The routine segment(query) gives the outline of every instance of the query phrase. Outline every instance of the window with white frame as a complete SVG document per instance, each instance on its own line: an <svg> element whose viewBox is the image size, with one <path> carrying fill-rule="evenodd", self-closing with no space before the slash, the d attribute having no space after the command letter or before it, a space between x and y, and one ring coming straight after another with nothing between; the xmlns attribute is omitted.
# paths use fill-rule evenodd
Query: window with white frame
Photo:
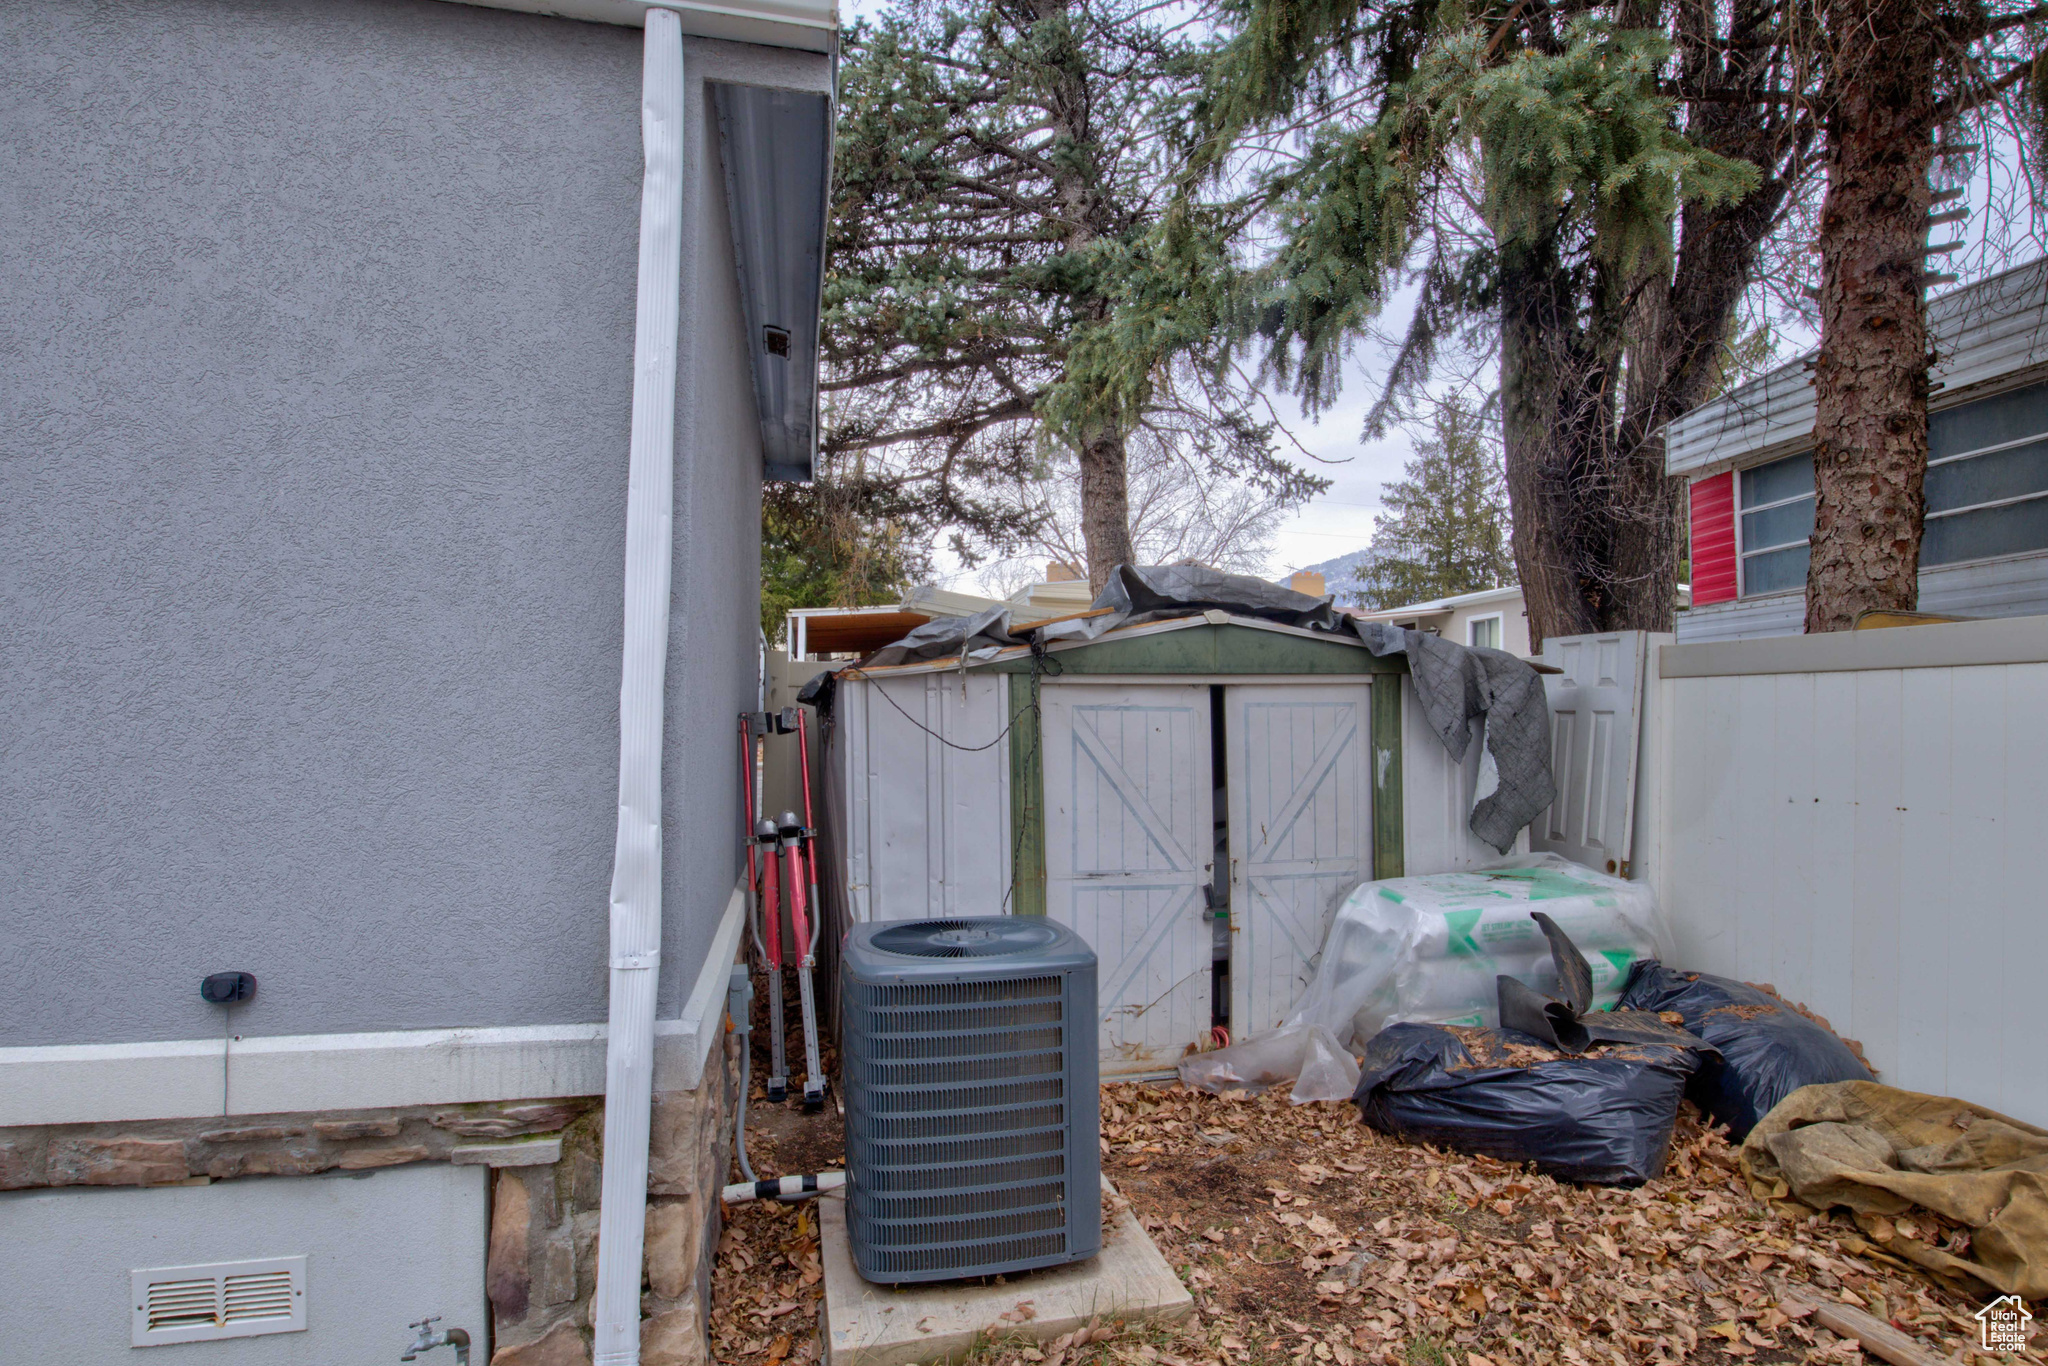
<svg viewBox="0 0 2048 1366"><path fill-rule="evenodd" d="M1815 487L1811 454L1803 454L1740 472L1738 480L1741 595L1748 596L1804 588L1807 576L1810 537L1814 522Z"/></svg>
<svg viewBox="0 0 2048 1366"><path fill-rule="evenodd" d="M1497 649L1502 649L1503 613L1470 618L1468 622L1468 643L1471 647Z"/></svg>
<svg viewBox="0 0 2048 1366"><path fill-rule="evenodd" d="M2037 384L1931 415L1921 564L1928 567L2048 550L2048 384ZM1740 591L1744 597L1804 588L1814 513L1814 480L1810 453L1741 471L1738 478Z"/></svg>
<svg viewBox="0 0 2048 1366"><path fill-rule="evenodd" d="M2033 386L1932 415L1929 422L1929 461L1925 484L1927 512L1921 554L1923 566L1997 557L2048 548L2048 384Z"/></svg>

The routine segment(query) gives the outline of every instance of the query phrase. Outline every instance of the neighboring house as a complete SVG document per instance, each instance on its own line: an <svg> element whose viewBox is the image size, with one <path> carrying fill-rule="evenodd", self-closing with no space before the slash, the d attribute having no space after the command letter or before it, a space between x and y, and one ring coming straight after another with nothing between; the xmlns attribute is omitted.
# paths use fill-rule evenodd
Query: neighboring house
<svg viewBox="0 0 2048 1366"><path fill-rule="evenodd" d="M1931 301L1929 322L1936 359L1930 371L1929 459L1919 601L1922 611L1964 616L2009 617L2048 612L2048 264L2038 260ZM1804 591L1815 501L1811 451L1814 405L1808 357L1788 363L1683 416L1667 428L1667 469L1690 482L1693 609L1678 620L1681 642L1794 634L1804 630Z"/></svg>
<svg viewBox="0 0 2048 1366"><path fill-rule="evenodd" d="M423 1316L469 1333L480 1363L584 1362L616 1361L703 1362L707 1250L730 1149L733 1062L720 1020L741 931L736 715L757 705L758 509L762 479L809 474L836 34L830 0L463 2L435 0L23 0L0 30L0 540L0 959L10 985L0 1015L0 1357L62 1366L122 1359L132 1344L180 1343L174 1361L329 1363L396 1360ZM204 976L252 973L256 994L230 1009L201 999Z"/></svg>
<svg viewBox="0 0 2048 1366"><path fill-rule="evenodd" d="M1530 632L1522 590L1517 585L1457 595L1432 601L1379 610L1346 609L1359 620L1385 622L1411 629L1433 633L1459 644L1500 649L1524 658L1530 653Z"/></svg>

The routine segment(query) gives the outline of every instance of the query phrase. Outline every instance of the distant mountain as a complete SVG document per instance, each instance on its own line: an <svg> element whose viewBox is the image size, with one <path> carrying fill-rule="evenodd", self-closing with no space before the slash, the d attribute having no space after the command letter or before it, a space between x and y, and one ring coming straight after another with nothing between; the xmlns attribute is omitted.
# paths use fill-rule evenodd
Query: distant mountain
<svg viewBox="0 0 2048 1366"><path fill-rule="evenodd" d="M1369 546L1322 562L1301 567L1303 571L1323 574L1326 582L1326 591L1334 595L1338 606L1353 606L1356 596L1362 587L1358 575L1376 560L1378 554Z"/></svg>

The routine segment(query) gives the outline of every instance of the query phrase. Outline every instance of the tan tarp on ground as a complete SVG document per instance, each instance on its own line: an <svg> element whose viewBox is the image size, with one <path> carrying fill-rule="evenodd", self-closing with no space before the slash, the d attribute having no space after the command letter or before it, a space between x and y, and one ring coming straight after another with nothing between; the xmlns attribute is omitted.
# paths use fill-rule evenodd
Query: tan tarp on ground
<svg viewBox="0 0 2048 1366"><path fill-rule="evenodd" d="M1887 1250L1937 1272L1969 1275L1999 1290L2033 1300L2048 1297L2048 1132L1957 1100L1905 1091L1869 1082L1844 1082L1800 1088L1769 1112L1744 1142L1740 1159L1758 1195L1768 1198L1790 1195L1819 1210L1848 1207ZM1889 1218L1917 1205L1972 1228L1966 1259L1891 1228Z"/></svg>

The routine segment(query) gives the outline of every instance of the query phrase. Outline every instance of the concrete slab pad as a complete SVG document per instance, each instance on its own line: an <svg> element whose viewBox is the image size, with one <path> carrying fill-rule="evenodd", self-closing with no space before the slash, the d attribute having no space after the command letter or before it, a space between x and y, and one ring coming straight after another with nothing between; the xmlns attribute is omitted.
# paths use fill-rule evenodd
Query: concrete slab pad
<svg viewBox="0 0 2048 1366"><path fill-rule="evenodd" d="M870 1284L859 1277L851 1257L843 1196L837 1192L818 1201L824 1286L822 1323L827 1366L932 1366L961 1359L980 1333L1014 1333L1042 1341L1063 1335L1095 1318L1178 1320L1193 1312L1192 1297L1128 1208L1123 1208L1097 1256L1084 1262L1007 1277L1005 1284L951 1283L897 1287ZM1028 1300L1034 1315L1017 1322L1002 1319Z"/></svg>

